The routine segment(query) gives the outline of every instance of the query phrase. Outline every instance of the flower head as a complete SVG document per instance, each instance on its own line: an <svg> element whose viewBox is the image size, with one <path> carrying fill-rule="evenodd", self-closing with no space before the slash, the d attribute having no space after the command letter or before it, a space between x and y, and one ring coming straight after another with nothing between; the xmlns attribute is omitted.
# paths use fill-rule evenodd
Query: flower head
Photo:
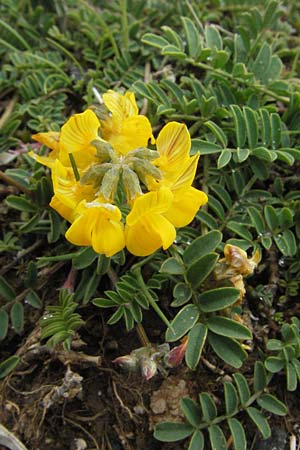
<svg viewBox="0 0 300 450"><path fill-rule="evenodd" d="M129 91L123 95L109 90L103 97L104 103L96 110L88 109L82 113L73 115L62 127L60 132L39 133L33 136L38 142L48 146L52 150L47 157L29 153L35 160L51 169L54 193L50 205L71 224L66 233L66 238L73 244L83 246L92 246L95 252L111 256L126 247L135 256L146 256L161 248L165 250L171 246L176 236L176 227L185 226L192 221L200 206L207 202L206 194L192 186L200 154L189 157L191 142L186 125L171 121L159 133L156 143L156 150L147 148L148 142L154 143L150 122L146 117L139 114L134 94Z"/></svg>

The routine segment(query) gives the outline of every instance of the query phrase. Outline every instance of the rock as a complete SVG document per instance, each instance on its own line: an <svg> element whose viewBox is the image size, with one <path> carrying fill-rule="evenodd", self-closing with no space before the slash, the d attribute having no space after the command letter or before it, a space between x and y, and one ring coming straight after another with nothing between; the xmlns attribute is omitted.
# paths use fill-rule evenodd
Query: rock
<svg viewBox="0 0 300 450"><path fill-rule="evenodd" d="M289 446L288 441L289 441L289 437L288 433L284 430L280 428L274 428L276 427L272 428L272 435L269 439L265 440L259 439L257 440L253 449L254 450L289 450Z"/></svg>

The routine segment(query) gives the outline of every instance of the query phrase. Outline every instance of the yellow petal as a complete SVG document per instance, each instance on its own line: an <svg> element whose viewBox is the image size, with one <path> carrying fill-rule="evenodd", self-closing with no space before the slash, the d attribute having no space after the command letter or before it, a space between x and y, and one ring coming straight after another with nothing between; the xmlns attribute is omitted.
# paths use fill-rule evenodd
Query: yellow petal
<svg viewBox="0 0 300 450"><path fill-rule="evenodd" d="M208 199L205 193L192 187L188 187L187 189L178 191L174 193L174 199L168 211L163 215L176 227L182 227L188 225L192 221L199 209L202 205L206 204Z"/></svg>
<svg viewBox="0 0 300 450"><path fill-rule="evenodd" d="M173 195L170 190L166 188L162 189L142 195L135 200L131 212L127 215L125 232L126 242L126 246L131 253L138 256L145 256L152 253L162 246L165 249L171 245L175 238L176 232L174 227L163 215L171 206Z"/></svg>
<svg viewBox="0 0 300 450"><path fill-rule="evenodd" d="M104 254L108 257L112 256L122 250L125 246L124 226L121 222L117 222L109 219L98 220L92 233L92 244L94 251L100 254Z"/></svg>
<svg viewBox="0 0 300 450"><path fill-rule="evenodd" d="M74 218L74 209L69 207L63 203L61 201L56 195L54 195L51 200L50 205L53 209L57 211L63 218L70 222L72 222Z"/></svg>
<svg viewBox="0 0 300 450"><path fill-rule="evenodd" d="M138 222L142 217L146 215L161 214L166 212L170 207L173 199L173 195L170 189L164 188L153 192L149 192L138 197L135 199L131 212L127 215L126 222L129 226L131 226Z"/></svg>
<svg viewBox="0 0 300 450"><path fill-rule="evenodd" d="M96 201L89 203L82 201L75 212L78 216L65 234L66 238L72 243L76 245L88 246L91 245L96 252L103 254L109 257L123 249L125 245L124 228L121 222L121 212L115 205L107 204L103 204Z"/></svg>
<svg viewBox="0 0 300 450"><path fill-rule="evenodd" d="M55 152L50 152L49 156L38 155L32 151L31 151L28 153L30 157L31 157L36 161L41 164L51 169L53 167L55 160L55 158L51 155Z"/></svg>
<svg viewBox="0 0 300 450"><path fill-rule="evenodd" d="M128 92L124 95L118 93L111 90L110 89L107 93L103 94L103 99L104 103L116 120L116 121L121 122L127 118L138 114L138 108L135 100L135 96L133 92Z"/></svg>
<svg viewBox="0 0 300 450"><path fill-rule="evenodd" d="M59 151L59 139L60 133L51 131L49 132L39 133L32 135L32 138L38 142L45 145L55 151Z"/></svg>
<svg viewBox="0 0 300 450"><path fill-rule="evenodd" d="M83 246L91 246L92 242L91 238L93 226L94 226L94 221L87 221L85 216L78 216L74 221L65 234L66 239L70 242L76 245Z"/></svg>
<svg viewBox="0 0 300 450"><path fill-rule="evenodd" d="M39 133L31 136L33 139L42 144L45 145L53 150L47 156L35 154L33 151L29 152L29 156L30 156L34 159L41 164L46 166L52 168L53 164L59 153L59 140L60 132L46 132L44 133Z"/></svg>
<svg viewBox="0 0 300 450"><path fill-rule="evenodd" d="M111 144L117 154L125 155L130 151L139 147L146 147L152 136L152 131L150 122L145 116L137 115L125 119L121 121L113 116L102 124L101 130L103 138Z"/></svg>
<svg viewBox="0 0 300 450"><path fill-rule="evenodd" d="M191 186L192 183L195 177L198 162L200 155L199 153L189 158L185 165L183 166L182 171L178 176L178 177L174 182L171 187L172 192L176 192L174 191Z"/></svg>
<svg viewBox="0 0 300 450"><path fill-rule="evenodd" d="M72 169L68 167L63 166L59 160L56 160L53 166L52 171L52 175L53 187L55 195L59 201L67 207L74 210L80 202L84 199L88 201L93 200L95 195L95 191L91 185L82 185L78 182L76 180Z"/></svg>
<svg viewBox="0 0 300 450"><path fill-rule="evenodd" d="M146 256L153 253L161 247L167 249L173 242L176 236L176 232L174 226L167 220L163 217L157 214L153 214L143 218L132 226L126 225L125 230L126 246L129 252L137 256Z"/></svg>
<svg viewBox="0 0 300 450"><path fill-rule="evenodd" d="M189 133L185 125L177 122L170 122L161 130L156 141L157 152L161 155L155 162L166 174L168 176L173 177L175 172L177 175L178 170L182 169L182 165L185 164L188 159L191 145L191 141Z"/></svg>
<svg viewBox="0 0 300 450"><path fill-rule="evenodd" d="M130 151L138 147L147 146L149 139L153 140L151 125L148 119L144 116L138 114L138 108L136 104L134 93L130 92L127 92L123 95L110 90L102 96L105 104L112 114L110 118L101 121L101 133L103 138L110 143L116 152L116 153L125 155Z"/></svg>
<svg viewBox="0 0 300 450"><path fill-rule="evenodd" d="M98 130L100 126L100 123L95 113L89 109L84 112L79 114L76 114L70 118L62 128L60 138L60 147L61 151L69 153L84 151L90 146L90 142L98 138Z"/></svg>

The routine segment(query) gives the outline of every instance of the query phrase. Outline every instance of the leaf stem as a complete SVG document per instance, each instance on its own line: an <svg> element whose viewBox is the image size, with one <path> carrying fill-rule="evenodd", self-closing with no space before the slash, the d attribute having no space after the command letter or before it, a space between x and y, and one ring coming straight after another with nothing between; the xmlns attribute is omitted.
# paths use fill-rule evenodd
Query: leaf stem
<svg viewBox="0 0 300 450"><path fill-rule="evenodd" d="M232 74L220 69L217 69L207 64L202 62L198 62L191 58L187 58L185 61L195 67L197 67L212 73L222 78L227 79L241 83L272 97L276 100L281 101L284 103L289 104L290 102L290 98L282 96L277 94L271 90L266 88L263 86L258 84L254 84L247 80L236 77Z"/></svg>
<svg viewBox="0 0 300 450"><path fill-rule="evenodd" d="M120 57L120 52L110 27L107 24L103 18L103 15L100 9L95 7L85 0L80 0L80 3L85 6L88 9L95 15L95 19L99 24L101 28L105 31L107 36L111 43L114 52L116 57Z"/></svg>
<svg viewBox="0 0 300 450"><path fill-rule="evenodd" d="M140 268L152 259L154 258L155 254L152 254L144 258L138 262L133 265L132 264L131 270L134 272L138 269Z"/></svg>
<svg viewBox="0 0 300 450"><path fill-rule="evenodd" d="M127 50L128 49L129 41L128 23L127 12L127 0L120 0L120 5L122 16L121 15L122 34L124 48Z"/></svg>
<svg viewBox="0 0 300 450"><path fill-rule="evenodd" d="M137 323L135 328L136 328L137 333L140 341L143 347L147 347L151 345L151 344L146 333L144 328L142 324L141 323Z"/></svg>
<svg viewBox="0 0 300 450"><path fill-rule="evenodd" d="M145 283L141 273L141 269L140 267L136 267L132 270L135 275L137 279L139 285L143 293L147 299L149 303L160 318L165 324L166 326L170 328L170 322L151 295Z"/></svg>
<svg viewBox="0 0 300 450"><path fill-rule="evenodd" d="M11 177L7 175L2 171L0 169L0 179L6 182L7 184L15 186L17 189L31 196L32 196L32 191L25 187L17 181Z"/></svg>

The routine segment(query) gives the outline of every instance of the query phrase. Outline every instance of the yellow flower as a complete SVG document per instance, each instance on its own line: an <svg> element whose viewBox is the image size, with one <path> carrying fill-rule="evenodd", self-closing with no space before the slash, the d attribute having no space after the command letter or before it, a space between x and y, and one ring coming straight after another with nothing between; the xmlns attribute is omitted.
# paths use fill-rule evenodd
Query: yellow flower
<svg viewBox="0 0 300 450"><path fill-rule="evenodd" d="M60 142L60 148L68 153L72 153L86 151L89 147L91 141L98 138L98 130L100 126L100 123L95 113L91 110L88 109L82 113L73 115L63 126L61 129Z"/></svg>
<svg viewBox="0 0 300 450"><path fill-rule="evenodd" d="M55 152L58 153L59 149L59 132L50 131L50 132L39 133L32 135L32 138L38 142L45 145L51 149Z"/></svg>
<svg viewBox="0 0 300 450"><path fill-rule="evenodd" d="M50 204L60 215L72 223L74 216L74 211L78 204L84 199L91 201L94 199L95 193L91 185L81 185L80 182L76 181L73 171L70 167L64 167L58 159L54 163L52 169L52 178L54 194Z"/></svg>
<svg viewBox="0 0 300 450"><path fill-rule="evenodd" d="M80 170L86 169L90 165L95 162L96 148L91 143L94 139L99 139L98 130L100 126L100 122L94 112L88 109L82 113L73 115L62 127L60 133L56 132L41 133L31 136L37 141L50 147L53 151L47 156L41 156L37 155L32 152L30 154L36 161L51 168L57 158L65 167L71 167L69 154L74 152L74 157L77 168Z"/></svg>
<svg viewBox="0 0 300 450"><path fill-rule="evenodd" d="M164 186L169 188L172 192L173 196L173 200L168 211L163 215L176 227L182 227L187 225L191 222L201 206L207 203L208 199L205 193L193 187L192 184L195 176L200 155L199 153L191 157L189 155L191 144L190 136L185 125L175 122L171 122L164 127L159 134L156 142L157 150L160 155L154 162L159 168L162 174L161 180L154 180L154 178L148 177L148 187L152 190L156 190Z"/></svg>
<svg viewBox="0 0 300 450"><path fill-rule="evenodd" d="M102 203L96 200L92 202L87 202L83 200L76 209L75 214L77 216L65 235L68 240L75 245L86 246L92 246L95 252L106 255L108 258L125 248L124 226L121 221L121 213L118 207L109 203Z"/></svg>
<svg viewBox="0 0 300 450"><path fill-rule="evenodd" d="M194 179L200 154L197 154L190 158L182 169L182 172L174 182L170 184L170 188L173 194L173 201L165 216L175 227L182 227L187 225L191 222L201 206L207 203L208 199L207 195L203 192L191 186Z"/></svg>
<svg viewBox="0 0 300 450"><path fill-rule="evenodd" d="M199 209L203 205L207 203L207 197L205 193L196 189L192 187L188 187L186 190L178 192L174 195L174 199L169 209L165 214L165 217L176 227L182 227L187 225L193 220Z"/></svg>
<svg viewBox="0 0 300 450"><path fill-rule="evenodd" d="M54 192L50 205L63 217L71 223L66 235L67 239L76 245L91 246L98 253L111 256L123 249L125 245L132 254L139 256L149 255L161 247L165 250L173 243L176 235L175 227L185 226L192 221L200 206L207 202L207 194L192 187L197 168L199 154L189 157L191 141L186 125L171 121L160 132L157 139L157 151L146 148L149 140L153 141L151 125L147 118L139 114L134 94L129 91L123 95L109 91L103 95L104 106L98 111L99 117L90 109L72 116L62 127L60 132L37 133L33 138L52 149L48 156L30 155L38 161L51 169ZM125 203L132 209L127 215L125 229L123 224L120 209L113 203L119 201ZM123 188L123 194L119 191Z"/></svg>
<svg viewBox="0 0 300 450"><path fill-rule="evenodd" d="M128 92L122 95L109 89L108 93L103 94L103 99L104 103L111 113L113 115L105 120L101 120L101 134L104 140L108 141L112 146L117 154L125 155L130 151L139 147L146 147L150 138L153 139L151 125L148 119L144 116L138 114L138 108L136 104L134 93Z"/></svg>
<svg viewBox="0 0 300 450"><path fill-rule="evenodd" d="M69 154L72 153L78 169L85 169L91 164L96 162L96 148L90 143L99 138L98 132L100 125L100 123L95 113L88 109L82 113L73 115L63 126L61 129L59 144L60 147L59 158L64 165L70 165Z"/></svg>
<svg viewBox="0 0 300 450"><path fill-rule="evenodd" d="M151 254L161 247L166 250L173 242L176 236L176 232L174 227L164 216L170 207L173 199L173 194L168 188L161 188L160 190L146 193L137 198L134 202L131 212L127 215L125 231L126 242L126 246L131 253L137 256L146 256Z"/></svg>
<svg viewBox="0 0 300 450"><path fill-rule="evenodd" d="M63 203L56 195L54 195L51 200L49 205L61 215L62 217L70 222L72 222L74 213L74 210L68 206Z"/></svg>
<svg viewBox="0 0 300 450"><path fill-rule="evenodd" d="M189 154L191 146L191 141L189 133L185 125L177 122L170 122L161 129L156 141L156 147L160 157L154 161L155 165L161 170L165 181L172 181L177 178L183 167L189 161Z"/></svg>

